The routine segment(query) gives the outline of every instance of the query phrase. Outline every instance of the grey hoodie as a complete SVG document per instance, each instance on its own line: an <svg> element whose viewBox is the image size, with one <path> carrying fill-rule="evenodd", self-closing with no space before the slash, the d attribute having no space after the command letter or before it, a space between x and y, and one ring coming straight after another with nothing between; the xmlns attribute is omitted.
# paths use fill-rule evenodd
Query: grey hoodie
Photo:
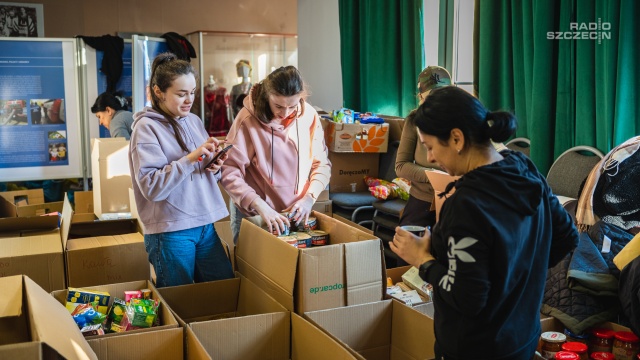
<svg viewBox="0 0 640 360"><path fill-rule="evenodd" d="M135 199L140 218L145 227L145 234L152 234L182 230L210 224L229 215L217 183L220 176L204 169L207 159L201 162L192 163L187 157L188 153L181 149L174 135L173 128L163 116L148 106L134 115L133 131L130 142L129 161ZM184 132L183 137L190 153L208 140L208 135L201 120L194 113L177 121Z"/></svg>

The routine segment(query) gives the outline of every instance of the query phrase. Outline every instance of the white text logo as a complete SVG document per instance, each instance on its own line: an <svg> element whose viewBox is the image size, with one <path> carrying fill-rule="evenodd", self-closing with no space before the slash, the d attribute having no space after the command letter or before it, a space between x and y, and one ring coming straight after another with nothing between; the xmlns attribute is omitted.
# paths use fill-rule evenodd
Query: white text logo
<svg viewBox="0 0 640 360"><path fill-rule="evenodd" d="M611 39L611 22L602 22L599 17L597 22L583 22L579 23L575 22L570 22L569 31L559 32L547 32L547 39L552 40L597 40L600 45L603 39Z"/></svg>
<svg viewBox="0 0 640 360"><path fill-rule="evenodd" d="M442 277L439 283L441 288L447 291L451 291L451 286L455 281L455 273L457 269L456 257L463 262L471 263L477 261L469 253L463 250L477 242L477 240L469 237L462 238L457 244L453 237L449 237L448 242L449 250L447 254L448 256L449 268L446 275Z"/></svg>

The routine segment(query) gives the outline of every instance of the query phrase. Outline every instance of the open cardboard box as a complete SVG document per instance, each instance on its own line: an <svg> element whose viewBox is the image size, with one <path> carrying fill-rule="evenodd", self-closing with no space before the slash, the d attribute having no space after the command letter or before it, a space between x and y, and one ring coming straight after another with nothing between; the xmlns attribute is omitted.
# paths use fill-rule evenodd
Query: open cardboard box
<svg viewBox="0 0 640 360"><path fill-rule="evenodd" d="M322 339L326 344L328 350L335 351L335 342L348 350L355 359L433 359L435 338L433 320L424 313L428 310L419 311L418 308L428 309L428 304L420 305L413 308L394 300L381 301L325 310L306 312L303 316L324 333L316 332L314 339ZM327 359L321 354L310 354L304 359ZM333 339L334 343L330 343L325 337Z"/></svg>
<svg viewBox="0 0 640 360"><path fill-rule="evenodd" d="M74 221L75 213L65 195L61 233L66 262L67 287L80 287L150 279L150 267L142 235L136 219L126 219L95 221Z"/></svg>
<svg viewBox="0 0 640 360"><path fill-rule="evenodd" d="M325 140L327 146L330 151L341 152L387 153L389 138L389 123L375 124L349 123L339 123L326 119L321 118L322 126L324 130Z"/></svg>
<svg viewBox="0 0 640 360"><path fill-rule="evenodd" d="M155 332L160 330L177 328L179 324L167 305L166 302L155 287L148 279L144 281L137 281L105 285L87 287L83 287L83 289L107 292L110 294L108 307L113 304L114 298L124 299L124 291L132 291L146 289L151 289L151 298L160 302L157 313L160 320L160 325L147 328L132 330L120 333L111 333L86 337L87 340L92 339L101 339L109 337L115 337L126 336L130 334L146 333L149 334L149 339L153 337ZM68 296L68 289L51 292L51 296L64 307ZM71 320L70 312L65 308L67 315ZM75 331L81 335L80 331L75 325Z"/></svg>
<svg viewBox="0 0 640 360"><path fill-rule="evenodd" d="M239 272L260 287L289 310L301 314L307 311L332 308L381 300L385 291L383 247L379 238L320 213L314 212L311 215L316 217L319 229L328 233L330 237L330 245L299 249L292 246L263 229L262 220L259 216L243 219L236 251L236 262Z"/></svg>
<svg viewBox="0 0 640 360"><path fill-rule="evenodd" d="M65 307L61 305L27 276L22 275L0 278L0 288L2 292L0 299L0 359L47 359L63 357L67 359L97 359L96 355L77 328L77 326Z"/></svg>
<svg viewBox="0 0 640 360"><path fill-rule="evenodd" d="M65 288L64 256L61 243L60 232L57 230L40 231L35 231L23 232L21 236L0 239L0 277L4 277L23 274L28 276L36 283L48 292Z"/></svg>
<svg viewBox="0 0 640 360"><path fill-rule="evenodd" d="M43 189L33 189L31 190L24 190L4 192L0 192L0 233L5 232L40 229L45 230L58 228L59 224L59 216L41 216L48 213L62 212L63 202L55 202L45 203Z"/></svg>
<svg viewBox="0 0 640 360"><path fill-rule="evenodd" d="M329 160L332 164L331 169L331 175L329 187L331 193L342 192L361 192L368 191L368 187L364 181L364 176L378 177L379 169L380 153L342 153L330 151L328 155Z"/></svg>
<svg viewBox="0 0 640 360"><path fill-rule="evenodd" d="M186 330L187 352L186 359L209 359L213 358L230 359L289 359L290 333L290 312L245 277L239 274L239 278L162 288L158 290L180 323Z"/></svg>

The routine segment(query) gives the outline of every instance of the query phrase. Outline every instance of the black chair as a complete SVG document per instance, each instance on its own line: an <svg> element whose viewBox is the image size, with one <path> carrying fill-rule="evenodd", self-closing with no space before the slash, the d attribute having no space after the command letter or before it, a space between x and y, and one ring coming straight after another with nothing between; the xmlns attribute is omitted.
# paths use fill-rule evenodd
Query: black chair
<svg viewBox="0 0 640 360"><path fill-rule="evenodd" d="M406 201L399 198L387 200L375 200L372 205L374 210L372 225L373 234L383 240L385 257L387 268L396 267L398 259L397 255L390 250L388 242L392 240L395 233L395 229L399 224L399 219L402 211L406 205ZM399 140L389 144L387 153L381 155L379 173L379 177L388 181L391 181L396 178L395 165L397 153L399 145Z"/></svg>
<svg viewBox="0 0 640 360"><path fill-rule="evenodd" d="M580 188L587 177L596 164L605 156L596 148L589 146L575 146L562 153L553 163L547 175L547 181L554 194L575 199L579 197Z"/></svg>
<svg viewBox="0 0 640 360"><path fill-rule="evenodd" d="M522 137L518 137L513 139L512 139L505 144L505 146L511 150L518 151L522 152L524 154L528 157L530 157L530 140L526 138Z"/></svg>

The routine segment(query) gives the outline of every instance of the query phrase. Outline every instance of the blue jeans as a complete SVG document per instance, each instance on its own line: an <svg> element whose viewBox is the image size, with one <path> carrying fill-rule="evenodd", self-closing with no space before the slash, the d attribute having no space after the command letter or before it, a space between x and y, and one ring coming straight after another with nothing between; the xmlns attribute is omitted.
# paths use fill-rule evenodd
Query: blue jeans
<svg viewBox="0 0 640 360"><path fill-rule="evenodd" d="M230 262L212 223L204 226L172 232L144 235L144 241L149 260L153 264L156 274L156 287L173 286L209 281L233 278L234 274Z"/></svg>
<svg viewBox="0 0 640 360"><path fill-rule="evenodd" d="M237 242L242 221L243 218L248 217L242 213L235 205L231 199L229 202L230 224L232 232L233 237L234 245L237 245Z"/></svg>

